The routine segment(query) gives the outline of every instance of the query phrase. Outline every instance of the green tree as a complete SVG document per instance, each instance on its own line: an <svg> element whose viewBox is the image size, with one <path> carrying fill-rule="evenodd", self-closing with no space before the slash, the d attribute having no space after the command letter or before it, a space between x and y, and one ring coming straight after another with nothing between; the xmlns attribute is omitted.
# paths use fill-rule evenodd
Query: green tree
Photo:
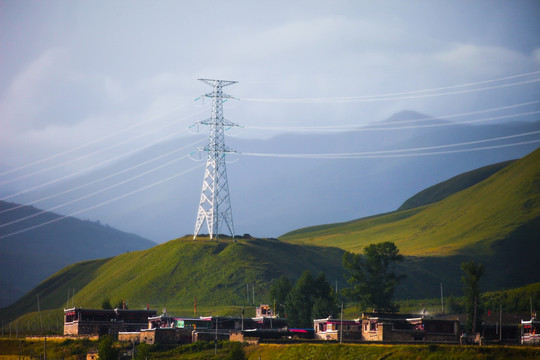
<svg viewBox="0 0 540 360"><path fill-rule="evenodd" d="M144 360L148 359L150 351L151 345L148 344L144 342L142 342L138 345L137 345L135 353L135 359L140 360Z"/></svg>
<svg viewBox="0 0 540 360"><path fill-rule="evenodd" d="M227 360L245 360L246 356L243 348L243 344L239 342L230 342L229 345L229 351L228 355Z"/></svg>
<svg viewBox="0 0 540 360"><path fill-rule="evenodd" d="M461 279L463 284L463 289L465 297L465 311L467 315L466 325L466 331L470 333L476 331L478 325L482 315L483 309L480 303L480 279L484 273L484 268L483 264L476 264L471 260L461 264L461 268L464 273Z"/></svg>
<svg viewBox="0 0 540 360"><path fill-rule="evenodd" d="M338 312L337 298L337 294L335 294L334 290L324 274L325 273L320 273L314 281L313 301L311 319L324 318L331 316L335 316Z"/></svg>
<svg viewBox="0 0 540 360"><path fill-rule="evenodd" d="M117 360L118 358L119 353L117 349L113 347L113 340L111 336L109 335L104 335L100 340L98 347L98 358L101 360Z"/></svg>
<svg viewBox="0 0 540 360"><path fill-rule="evenodd" d="M399 254L399 250L393 242L384 242L376 244L370 244L363 249L363 256L349 252L345 252L343 256L343 264L345 268L349 273L348 283L353 287L344 290L344 294L350 298L359 302L363 310L371 308L381 311L395 312L399 310L399 306L393 302L394 291L396 286L407 276L397 274L395 268L396 264L404 260L403 255Z"/></svg>
<svg viewBox="0 0 540 360"><path fill-rule="evenodd" d="M292 288L292 285L290 281L286 276L282 275L282 276L272 282L270 289L270 297L272 304L275 304L275 310L278 315L282 317L286 316L285 307L286 299Z"/></svg>
<svg viewBox="0 0 540 360"><path fill-rule="evenodd" d="M313 327L313 318L325 318L329 316L335 316L337 312L337 304L335 295L331 286L323 273L319 274L315 279L309 271L305 271L293 286L287 297L285 308L290 326L294 327L309 328Z"/></svg>
<svg viewBox="0 0 540 360"><path fill-rule="evenodd" d="M103 300L101 306L102 309L112 309L112 304L111 306L110 300L111 299L107 298Z"/></svg>
<svg viewBox="0 0 540 360"><path fill-rule="evenodd" d="M297 281L291 290L287 297L286 304L286 310L288 321L290 326L304 328L310 327L312 321L311 314L313 303L311 294L314 287L314 280L310 271L305 271Z"/></svg>

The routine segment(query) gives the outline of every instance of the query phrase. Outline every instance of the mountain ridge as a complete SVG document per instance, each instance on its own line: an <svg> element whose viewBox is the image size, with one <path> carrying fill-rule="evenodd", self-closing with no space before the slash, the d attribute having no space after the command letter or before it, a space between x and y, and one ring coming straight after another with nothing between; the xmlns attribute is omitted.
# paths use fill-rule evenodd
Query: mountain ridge
<svg viewBox="0 0 540 360"><path fill-rule="evenodd" d="M19 297L48 277L66 266L78 261L114 256L129 251L141 250L154 246L155 243L136 235L123 232L106 225L95 222L68 217L63 219L61 215L41 210L32 206L23 206L8 202L0 201L0 225L8 224L22 218L31 217L23 222L12 223L1 228L1 235L16 234L0 239L0 283L2 287L4 296L0 300L0 306L5 305ZM51 220L50 224L17 234L17 232Z"/></svg>

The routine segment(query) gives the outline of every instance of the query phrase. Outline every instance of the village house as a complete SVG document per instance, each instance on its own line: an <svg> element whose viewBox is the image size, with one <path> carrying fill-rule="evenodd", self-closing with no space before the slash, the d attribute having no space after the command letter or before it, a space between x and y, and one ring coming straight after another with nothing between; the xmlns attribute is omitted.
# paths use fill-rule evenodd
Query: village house
<svg viewBox="0 0 540 360"><path fill-rule="evenodd" d="M442 342L457 343L459 339L459 320L452 320L434 319L422 317L415 317L405 314L363 314L362 318L353 320L343 320L331 318L319 319L314 319L315 338L323 340L332 340L378 342L413 342L417 341L428 342Z"/></svg>
<svg viewBox="0 0 540 360"><path fill-rule="evenodd" d="M525 321L521 320L521 344L536 344L534 345L540 344L540 322L533 316L531 320Z"/></svg>
<svg viewBox="0 0 540 360"><path fill-rule="evenodd" d="M153 310L106 309L88 309L75 307L68 309L64 309L64 335L73 336L87 336L96 335L100 336L108 334L116 336L120 332L129 332L138 331L146 327L150 316L154 316L157 312Z"/></svg>
<svg viewBox="0 0 540 360"><path fill-rule="evenodd" d="M352 341L354 340L358 341L362 339L361 323L356 320L345 320L335 319L331 317L324 319L315 319L314 321L315 339L326 340L339 340ZM343 325L343 330L340 334L340 330Z"/></svg>
<svg viewBox="0 0 540 360"><path fill-rule="evenodd" d="M203 340L212 341L216 339L243 339L244 335L251 337L266 337L285 336L283 329L287 328L287 320L275 317L271 308L267 305L261 305L256 312L258 316L254 318L232 317L176 317L165 314L148 317L146 327L136 332L118 332L119 341L140 342L145 342L149 344L161 343L168 344L185 344Z"/></svg>

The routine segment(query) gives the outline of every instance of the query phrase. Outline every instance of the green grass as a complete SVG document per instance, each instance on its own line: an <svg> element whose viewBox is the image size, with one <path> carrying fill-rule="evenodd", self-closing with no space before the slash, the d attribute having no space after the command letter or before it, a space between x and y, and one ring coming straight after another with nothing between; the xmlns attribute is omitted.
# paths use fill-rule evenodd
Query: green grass
<svg viewBox="0 0 540 360"><path fill-rule="evenodd" d="M534 359L540 357L540 347L508 347L492 346L488 347L445 345L382 345L348 344L344 345L334 344L306 344L284 345L269 345L259 345L253 349L248 350L250 359L281 360L309 359L313 360L324 359L354 359L371 360L386 359L415 360L419 359L428 360L450 360L454 359L467 360L488 359L492 360L513 359Z"/></svg>
<svg viewBox="0 0 540 360"><path fill-rule="evenodd" d="M358 344L312 343L298 344L265 344L246 346L242 347L239 343L220 341L217 347L217 355L214 354L214 343L201 342L182 346L160 345L148 346L148 359L188 359L195 360L240 358L232 356L234 351L244 353L246 359L282 360L309 359L313 360L324 359L360 359L364 360L393 359L413 360L420 359L432 360L447 359L465 360L472 359L488 360L523 359L536 359L540 357L540 347L516 347L490 346L486 347L449 345L392 345ZM56 340L48 339L47 344L47 357L53 359L60 358L68 360L85 358L87 351L97 348L98 342L86 340ZM44 354L43 340L14 340L0 339L0 359L18 359L20 354L22 359L38 358ZM117 343L114 346L127 350L131 346Z"/></svg>
<svg viewBox="0 0 540 360"><path fill-rule="evenodd" d="M114 305L121 299L127 299L128 306L132 309L149 307L161 311L165 307L179 315L193 316L195 297L199 313L206 315L237 315L243 305L249 305L248 311L253 312L256 305L268 301L269 286L272 280L283 275L295 280L305 269L317 274L322 270L333 283L336 278L344 287L344 278L341 262L342 250L335 248L324 248L283 243L275 240L251 239L236 241L212 241L201 239L194 241L189 238L181 238L156 246L149 250L126 253L116 257L75 264L50 277L18 302L0 311L0 318L11 321L20 315L37 312L37 294L39 294L41 310L62 308L66 306L68 288L76 288L75 298L69 303L81 307L100 308L104 299L109 299ZM246 293L249 283L249 301ZM253 286L255 291L255 300L253 303Z"/></svg>
<svg viewBox="0 0 540 360"><path fill-rule="evenodd" d="M430 187L418 193L404 202L397 210L399 211L413 208L437 202L451 195L476 184L486 179L500 170L512 163L515 160L510 160L476 169L456 176L450 179Z"/></svg>
<svg viewBox="0 0 540 360"><path fill-rule="evenodd" d="M338 247L348 251L359 252L368 244L386 241L393 241L404 255L425 256L446 256L475 253L485 255L493 251L492 244L505 239L515 230L540 217L540 149L527 156L505 167L494 175L475 185L453 194L438 202L424 206L338 224L325 225L302 229L282 235L279 240L293 243ZM537 234L532 233L528 236L538 238Z"/></svg>
<svg viewBox="0 0 540 360"><path fill-rule="evenodd" d="M245 304L251 313L256 305L268 302L268 292L272 280L284 274L294 281L306 269L315 273L324 272L333 287L337 279L340 290L346 286L342 258L344 250L359 252L369 243L393 240L407 259L397 268L408 277L396 290L397 298L423 298L437 296L440 282L444 284L445 294L461 295L460 263L472 258L485 264L486 272L481 284L484 290L507 288L538 282L540 250L538 244L540 229L540 149L509 165L484 181L430 205L338 224L324 225L300 230L287 234L280 239L248 239L211 241L203 238L194 241L187 237L170 241L147 250L127 253L111 258L83 262L72 265L51 276L13 305L0 310L0 319L11 321L26 314L35 320L38 294L42 312L52 310L53 318L60 317L66 304L69 289L75 289L76 295L71 304L81 307L99 308L106 298L114 304L126 298L130 309L144 308L148 305L159 312L165 307L175 315L192 316L195 297L200 315L237 315ZM246 292L249 285L249 300Z"/></svg>

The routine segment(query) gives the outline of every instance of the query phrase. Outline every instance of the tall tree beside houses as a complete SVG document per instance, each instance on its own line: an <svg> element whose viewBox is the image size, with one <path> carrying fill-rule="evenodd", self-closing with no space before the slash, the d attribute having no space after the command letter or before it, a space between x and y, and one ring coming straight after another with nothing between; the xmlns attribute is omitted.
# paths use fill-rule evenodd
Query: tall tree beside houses
<svg viewBox="0 0 540 360"><path fill-rule="evenodd" d="M280 316L286 316L290 326L295 327L304 328L313 327L313 318L325 318L329 316L336 316L338 312L337 299L331 286L325 275L321 273L315 278L310 271L305 271L293 285L287 278L283 276L275 280L271 286L271 300L276 302L276 310Z"/></svg>
<svg viewBox="0 0 540 360"><path fill-rule="evenodd" d="M390 312L395 312L399 310L399 306L393 302L394 293L395 287L407 276L404 274L398 274L395 268L396 264L404 260L403 255L399 254L399 250L393 242L384 242L376 244L370 244L363 249L363 255L345 252L343 256L343 264L345 268L349 273L348 282L352 287L344 289L344 294L352 300L358 302L363 310L372 309L379 311Z"/></svg>
<svg viewBox="0 0 540 360"><path fill-rule="evenodd" d="M463 289L465 297L465 311L467 315L466 326L466 331L470 333L477 330L483 312L483 308L480 303L480 280L485 271L483 264L477 264L471 260L461 264L461 268L464 273L461 279L464 286Z"/></svg>
<svg viewBox="0 0 540 360"><path fill-rule="evenodd" d="M285 308L285 304L287 300L287 297L291 290L292 286L291 281L284 275L283 275L272 282L270 289L270 295L271 301L274 305L275 309L275 313L282 317L286 317Z"/></svg>

